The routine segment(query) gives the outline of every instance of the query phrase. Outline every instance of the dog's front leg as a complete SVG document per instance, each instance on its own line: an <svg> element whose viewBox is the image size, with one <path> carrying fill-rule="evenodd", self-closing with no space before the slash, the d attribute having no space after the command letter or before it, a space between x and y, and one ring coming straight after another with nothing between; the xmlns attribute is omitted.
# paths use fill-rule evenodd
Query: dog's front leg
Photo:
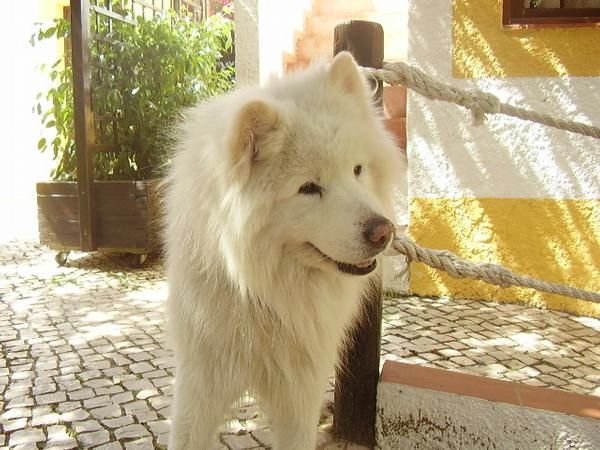
<svg viewBox="0 0 600 450"><path fill-rule="evenodd" d="M190 360L177 364L175 375L175 391L173 407L172 422L168 450L205 450L211 447L215 442L216 429L223 419L227 410L235 398L231 384L225 383L222 377L212 376L217 372L205 370L205 364L199 364L195 365Z"/></svg>
<svg viewBox="0 0 600 450"><path fill-rule="evenodd" d="M325 371L317 380L314 376L304 378L299 376L293 383L278 383L260 396L264 399L264 405L272 423L274 439L274 450L314 450L316 446L318 424L320 416L324 392L327 381L327 376Z"/></svg>

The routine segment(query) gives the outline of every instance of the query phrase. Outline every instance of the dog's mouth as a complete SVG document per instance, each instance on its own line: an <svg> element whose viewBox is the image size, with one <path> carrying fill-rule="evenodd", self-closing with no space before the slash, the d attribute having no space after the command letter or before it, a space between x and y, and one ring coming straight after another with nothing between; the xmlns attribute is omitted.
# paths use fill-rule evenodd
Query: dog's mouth
<svg viewBox="0 0 600 450"><path fill-rule="evenodd" d="M367 259L356 264L353 264L337 261L324 253L311 243L308 244L326 260L330 261L336 265L339 271L347 274L360 276L369 274L376 269L377 265L377 260L374 258Z"/></svg>

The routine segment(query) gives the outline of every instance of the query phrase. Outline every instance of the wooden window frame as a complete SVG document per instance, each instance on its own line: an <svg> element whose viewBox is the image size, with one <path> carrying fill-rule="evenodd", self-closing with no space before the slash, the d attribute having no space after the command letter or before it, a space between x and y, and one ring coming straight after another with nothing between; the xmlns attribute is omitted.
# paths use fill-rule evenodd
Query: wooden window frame
<svg viewBox="0 0 600 450"><path fill-rule="evenodd" d="M530 28L557 27L600 27L600 8L524 8L524 0L503 0L503 15L502 22L504 27L509 29Z"/></svg>

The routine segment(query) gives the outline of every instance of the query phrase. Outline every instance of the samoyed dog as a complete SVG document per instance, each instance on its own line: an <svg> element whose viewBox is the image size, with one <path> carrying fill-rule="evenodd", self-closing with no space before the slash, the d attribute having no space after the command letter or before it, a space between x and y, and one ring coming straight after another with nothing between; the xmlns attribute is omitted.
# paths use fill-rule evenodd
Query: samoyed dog
<svg viewBox="0 0 600 450"><path fill-rule="evenodd" d="M242 89L192 108L178 130L179 138L165 190L165 232L168 273L168 331L175 350L176 370L170 450L211 448L217 428L232 405L247 392L256 398L272 423L275 450L314 450L325 387L344 347L346 335L360 314L362 298L373 281L381 277L381 256L394 234L392 189L406 174L396 146L372 104L371 92L350 53L340 53L332 63L271 81L266 87Z"/></svg>

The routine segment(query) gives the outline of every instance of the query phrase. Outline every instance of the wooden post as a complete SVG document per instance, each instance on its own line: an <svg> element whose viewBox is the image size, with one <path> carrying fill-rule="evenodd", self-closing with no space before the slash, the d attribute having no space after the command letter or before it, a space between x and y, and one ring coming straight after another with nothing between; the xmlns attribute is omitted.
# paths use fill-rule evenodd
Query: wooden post
<svg viewBox="0 0 600 450"><path fill-rule="evenodd" d="M92 146L94 142L94 134L93 119L91 107L91 84L89 10L89 0L71 0L71 31L74 105L75 140L77 159L77 176L81 251L92 251L96 249L96 242L93 167L93 157Z"/></svg>
<svg viewBox="0 0 600 450"><path fill-rule="evenodd" d="M373 447L375 442L376 395L379 376L380 348L382 311L382 280L373 281L365 294L364 302L365 306L360 324L355 331L355 335L348 340L353 344L347 351L344 369L337 370L334 397L334 416L333 429L335 438ZM334 55L342 51L350 51L360 66L366 67L381 68L383 63L383 29L378 23L357 20L346 22L336 26L334 33ZM377 103L382 106L383 84L378 82L377 91Z"/></svg>

